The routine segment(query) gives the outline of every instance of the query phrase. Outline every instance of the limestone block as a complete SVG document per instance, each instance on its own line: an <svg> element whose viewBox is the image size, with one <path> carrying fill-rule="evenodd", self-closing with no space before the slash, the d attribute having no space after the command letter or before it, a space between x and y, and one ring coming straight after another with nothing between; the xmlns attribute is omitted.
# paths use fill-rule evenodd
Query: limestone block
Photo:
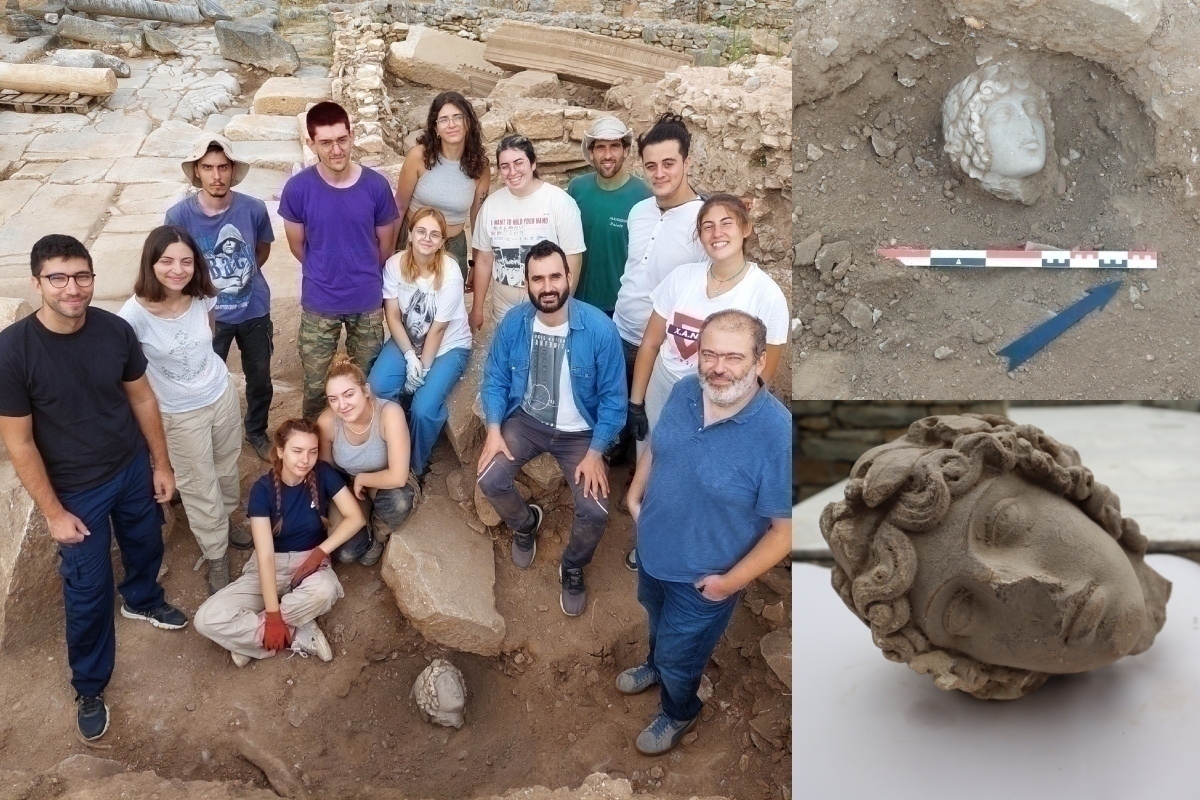
<svg viewBox="0 0 1200 800"><path fill-rule="evenodd" d="M222 57L237 62L262 68L275 74L290 75L300 68L300 59L294 46L284 38L268 27L247 21L222 21L215 22L216 37Z"/></svg>
<svg viewBox="0 0 1200 800"><path fill-rule="evenodd" d="M505 631L505 621L496 610L494 593L495 571L491 541L471 530L463 520L456 504L446 497L430 496L415 510L406 525L391 535L380 575L393 592L400 610L427 640L458 650L491 656L499 654Z"/></svg>
<svg viewBox="0 0 1200 800"><path fill-rule="evenodd" d="M20 159L22 155L33 139L33 134L8 134L6 135L0 135L0 161L12 162Z"/></svg>
<svg viewBox="0 0 1200 800"><path fill-rule="evenodd" d="M27 301L17 298L2 297L0 300L0 330L34 312L33 308Z"/></svg>
<svg viewBox="0 0 1200 800"><path fill-rule="evenodd" d="M485 143L496 143L504 136L507 130L507 122L504 116L495 111L489 111L480 118L481 135Z"/></svg>
<svg viewBox="0 0 1200 800"><path fill-rule="evenodd" d="M182 181L182 172L178 183L152 183L127 185L122 188L116 202L117 209L123 214L149 214L154 213L163 214L173 204L184 197L190 186Z"/></svg>
<svg viewBox="0 0 1200 800"><path fill-rule="evenodd" d="M106 175L106 180L111 183L129 184L134 183L179 183L185 181L177 158L149 157L125 157L117 159L113 166Z"/></svg>
<svg viewBox="0 0 1200 800"><path fill-rule="evenodd" d="M13 63L33 63L44 57L48 49L56 46L58 39L56 34L35 36L15 44L4 47L4 60Z"/></svg>
<svg viewBox="0 0 1200 800"><path fill-rule="evenodd" d="M251 167L245 179L237 185L236 190L265 201L277 200L285 183L291 174L290 167L286 171L266 169Z"/></svg>
<svg viewBox="0 0 1200 800"><path fill-rule="evenodd" d="M57 167L47 180L51 183L67 184L94 183L103 180L106 174L115 162L115 159L79 159L64 162Z"/></svg>
<svg viewBox="0 0 1200 800"><path fill-rule="evenodd" d="M544 494L561 488L566 483L555 459L548 453L543 453L525 464L521 472L536 482Z"/></svg>
<svg viewBox="0 0 1200 800"><path fill-rule="evenodd" d="M561 139L565 129L564 122L563 109L534 106L521 107L514 111L510 119L511 125L515 131L532 139Z"/></svg>
<svg viewBox="0 0 1200 800"><path fill-rule="evenodd" d="M141 30L85 19L81 17L68 15L62 18L58 27L58 35L64 38L93 44L116 45L127 43L139 49L145 49L144 37Z"/></svg>
<svg viewBox="0 0 1200 800"><path fill-rule="evenodd" d="M275 170L290 171L293 164L301 162L303 158L299 141L295 138L285 141L239 141L234 143L234 153L236 158L249 164L253 167Z"/></svg>
<svg viewBox="0 0 1200 800"><path fill-rule="evenodd" d="M146 237L144 233L106 233L101 234L92 244L90 249L96 274L93 297L97 300L123 301L131 295L139 267L141 253Z"/></svg>
<svg viewBox="0 0 1200 800"><path fill-rule="evenodd" d="M332 99L331 79L325 78L292 78L277 77L266 80L255 94L253 104L254 113L268 115L296 115L306 111L309 104Z"/></svg>
<svg viewBox="0 0 1200 800"><path fill-rule="evenodd" d="M464 466L451 471L446 477L448 495L457 502L463 502L472 498L472 488L475 484L476 477L474 471L469 467Z"/></svg>
<svg viewBox="0 0 1200 800"><path fill-rule="evenodd" d="M198 8L190 5L161 2L157 0L69 0L68 5L72 11L118 17L148 20L155 20L180 24L197 24L204 21Z"/></svg>
<svg viewBox="0 0 1200 800"><path fill-rule="evenodd" d="M502 522L502 520L482 491L477 482L474 482L473 503L477 516L482 524L489 527L499 526Z"/></svg>
<svg viewBox="0 0 1200 800"><path fill-rule="evenodd" d="M190 157L195 141L203 132L201 128L179 120L168 120L147 136L137 154L143 157L164 157L182 160Z"/></svg>
<svg viewBox="0 0 1200 800"><path fill-rule="evenodd" d="M561 78L604 88L620 82L641 78L651 82L661 80L667 73L692 64L691 56L643 44L576 30L508 20L504 20L489 36L484 55L487 61L505 69L518 70L532 69L556 74Z"/></svg>
<svg viewBox="0 0 1200 800"><path fill-rule="evenodd" d="M131 132L106 134L87 129L76 131L40 133L31 143L23 156L28 161L60 161L79 158L113 158L125 156L139 148L145 136Z"/></svg>
<svg viewBox="0 0 1200 800"><path fill-rule="evenodd" d="M12 64L0 62L0 88L11 89L31 93L47 93L68 94L72 92L103 96L111 95L117 88L116 76L111 69L69 67L46 64Z"/></svg>
<svg viewBox="0 0 1200 800"><path fill-rule="evenodd" d="M578 162L586 167L586 163L582 159L582 152L579 144L575 142L552 141L536 141L534 145L538 164L559 164L567 162Z"/></svg>
<svg viewBox="0 0 1200 800"><path fill-rule="evenodd" d="M0 650L9 651L16 647L43 642L61 627L62 611L61 581L57 571L57 549L48 531L44 518L20 483L11 464L6 458L0 462Z"/></svg>
<svg viewBox="0 0 1200 800"><path fill-rule="evenodd" d="M222 6L213 0L199 0L197 5L201 15L207 20L212 21L228 21L234 18L224 10Z"/></svg>
<svg viewBox="0 0 1200 800"><path fill-rule="evenodd" d="M763 636L760 642L760 651L764 660L778 678L790 689L792 685L792 665L791 636L789 631L782 629L778 629Z"/></svg>
<svg viewBox="0 0 1200 800"><path fill-rule="evenodd" d="M0 230L0 256L17 256L27 259L33 244L46 233L47 220L53 222L54 232L71 235L82 241L88 241L99 229L118 187L108 183L93 183L75 186L56 184L46 184L37 189L17 213L11 216Z"/></svg>
<svg viewBox="0 0 1200 800"><path fill-rule="evenodd" d="M951 0L950 4L959 14L973 16L998 34L1018 37L1024 43L1072 53L1089 58L1099 57L1103 60L1115 53L1133 53L1142 47L1158 25L1162 15L1162 0L1044 0L1034 3L999 0Z"/></svg>
<svg viewBox="0 0 1200 800"><path fill-rule="evenodd" d="M224 135L232 141L298 141L300 132L296 117L289 115L282 116L262 114L246 114L232 119L225 127Z"/></svg>
<svg viewBox="0 0 1200 800"><path fill-rule="evenodd" d="M510 77L499 80L488 96L492 99L538 98L557 99L563 97L562 86L556 74L537 70L523 70Z"/></svg>
<svg viewBox="0 0 1200 800"><path fill-rule="evenodd" d="M4 224L6 220L19 212L41 185L37 180L11 180L0 181L0 225Z"/></svg>
<svg viewBox="0 0 1200 800"><path fill-rule="evenodd" d="M476 336L467 365L462 376L447 399L448 418L444 429L448 439L460 463L469 466L475 464L484 438L485 430L481 412L477 413L479 390L484 365L487 358L488 348L495 326L489 315L485 315L486 322L483 329Z"/></svg>
<svg viewBox="0 0 1200 800"><path fill-rule="evenodd" d="M131 74L131 69L128 63L115 56L89 49L59 49L50 54L55 64L66 67L85 68L107 68L112 70L117 78L129 78Z"/></svg>
<svg viewBox="0 0 1200 800"><path fill-rule="evenodd" d="M150 214L113 214L103 228L102 234L115 233L136 233L144 235L163 224L164 220L164 213L154 213Z"/></svg>
<svg viewBox="0 0 1200 800"><path fill-rule="evenodd" d="M170 55L178 54L182 52L179 44L161 32L146 28L143 33L147 47L154 52L161 54Z"/></svg>
<svg viewBox="0 0 1200 800"><path fill-rule="evenodd" d="M423 26L410 26L406 40L391 44L385 59L385 67L388 72L409 82L446 90L470 91L470 81L463 67L469 67L474 76L493 74L498 80L504 73L484 58L485 45Z"/></svg>

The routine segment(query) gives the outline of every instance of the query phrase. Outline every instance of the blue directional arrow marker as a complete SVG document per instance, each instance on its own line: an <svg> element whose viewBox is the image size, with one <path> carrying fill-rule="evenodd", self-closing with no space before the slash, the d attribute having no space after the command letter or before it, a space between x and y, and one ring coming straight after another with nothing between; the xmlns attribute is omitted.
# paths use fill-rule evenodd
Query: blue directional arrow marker
<svg viewBox="0 0 1200 800"><path fill-rule="evenodd" d="M997 354L1009 358L1008 370L1012 371L1077 322L1090 312L1103 307L1116 293L1122 284L1121 280L1088 288L1084 297L1026 334L998 351Z"/></svg>

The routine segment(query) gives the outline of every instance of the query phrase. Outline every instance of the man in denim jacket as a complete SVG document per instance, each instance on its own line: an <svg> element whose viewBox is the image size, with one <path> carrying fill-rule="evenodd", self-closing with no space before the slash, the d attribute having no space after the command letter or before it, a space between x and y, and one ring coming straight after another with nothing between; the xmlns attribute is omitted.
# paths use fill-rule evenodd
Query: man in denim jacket
<svg viewBox="0 0 1200 800"><path fill-rule="evenodd" d="M607 468L602 456L624 426L627 397L621 341L614 323L600 310L569 297L569 269L564 251L552 242L542 241L532 247L525 258L525 281L531 304L520 304L509 311L496 329L485 366L480 395L487 423L487 437L478 465L480 489L513 533L511 554L516 567L526 569L535 558L537 532L544 514L539 506L525 503L514 485L514 477L525 463L549 451L571 484L575 509L571 535L560 564L560 607L569 616L579 616L586 606L582 567L589 563L604 532L609 514Z"/></svg>

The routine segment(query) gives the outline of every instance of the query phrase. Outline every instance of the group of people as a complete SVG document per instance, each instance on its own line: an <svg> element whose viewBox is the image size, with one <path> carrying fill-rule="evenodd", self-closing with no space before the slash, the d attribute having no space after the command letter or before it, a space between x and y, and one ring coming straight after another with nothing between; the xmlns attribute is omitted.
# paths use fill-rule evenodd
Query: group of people
<svg viewBox="0 0 1200 800"><path fill-rule="evenodd" d="M304 372L303 414L268 431L273 343L270 290L262 271L274 239L265 203L233 189L249 172L225 138L205 132L181 169L197 191L175 205L146 240L132 295L117 315L89 308L94 278L91 256L80 241L56 233L38 240L31 254L32 285L43 301L36 313L0 332L0 432L19 477L43 513L61 556L68 650L81 737L95 740L109 727L103 692L114 666L110 540L115 534L125 566L121 615L167 629L185 628L188 616L167 602L158 577L163 554L161 505L177 491L208 567L209 597L194 614L194 628L229 651L238 666L288 648L329 661L333 652L316 622L343 594L331 562L375 564L420 497L433 448L448 417L447 399L464 371L490 302L492 326L479 394L488 430L477 464L479 488L512 532L511 561L521 570L533 564L543 511L520 495L513 479L528 461L547 451L556 459L574 495L572 531L559 563L561 609L576 617L587 607L583 573L604 534L610 511L609 464L637 441L639 455L625 497L638 538L626 556L649 619L649 658L618 676L617 691L632 694L661 684L662 711L637 738L638 751L654 755L671 750L698 718L700 675L733 610L742 587L786 556L790 547L790 421L785 407L766 390L787 337L788 311L782 290L744 253L752 222L744 201L729 194L699 195L688 182L691 138L681 118L667 113L637 140L645 181L626 169L635 134L613 116L596 120L583 139L582 154L595 171L573 179L565 191L539 178L534 144L520 135L504 136L493 155L502 186L490 194L491 171L478 119L466 98L449 91L435 97L418 144L407 154L394 192L382 174L353 162L354 132L344 108L326 101L308 110L306 139L319 161L288 179L278 204L289 248L301 266L299 349ZM248 492L245 530L229 522L240 502L237 464L243 437L270 467ZM246 380L244 416L224 360L236 340ZM229 575L229 546L255 551L236 581Z"/></svg>

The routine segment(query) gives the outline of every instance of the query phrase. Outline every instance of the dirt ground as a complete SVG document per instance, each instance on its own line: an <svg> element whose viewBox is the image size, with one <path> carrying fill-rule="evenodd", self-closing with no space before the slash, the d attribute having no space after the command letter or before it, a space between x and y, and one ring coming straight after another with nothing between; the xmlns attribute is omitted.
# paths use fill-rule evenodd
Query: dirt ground
<svg viewBox="0 0 1200 800"><path fill-rule="evenodd" d="M0 770L44 771L73 753L88 753L171 779L236 781L267 789L264 774L240 756L232 735L241 731L292 767L294 774L321 796L370 795L370 787L403 791L413 798L463 798L534 785L575 787L593 771L631 779L635 790L663 795L721 795L733 798L790 798L790 694L759 656L758 641L777 624L754 612L776 603L790 616L790 573L781 566L749 589L707 671L714 688L693 742L660 759L643 758L633 747L634 737L657 711L657 692L626 698L612 688L617 674L644 656L644 614L635 598L636 577L622 566L632 520L616 511L594 562L586 571L590 604L582 618L568 619L558 610L556 561L566 541L571 512L568 507L550 513L536 564L524 573L511 565L507 534L491 528L495 543L498 609L509 625L504 654L496 659L451 652L425 641L402 617L375 567L337 566L346 595L320 622L336 651L332 663L279 655L238 670L225 652L193 631L165 632L117 616L117 667L106 694L113 725L102 741L109 750L90 750L74 737L74 707L61 624L36 646L0 658ZM434 656L448 657L464 671L469 692L467 724L459 731L423 723L408 693L417 675ZM191 615L206 597L204 570L192 570L200 554L178 505L179 520L168 542L167 598ZM294 307L277 311L274 374L281 377L271 415L272 426L299 412L299 366L294 339L299 311ZM459 464L444 440L437 450L426 492L446 495L445 475ZM243 495L264 468L247 446L241 459ZM247 555L230 549L235 575ZM611 479L623 486L624 470L616 470Z"/></svg>
<svg viewBox="0 0 1200 800"><path fill-rule="evenodd" d="M1154 172L1154 131L1139 102L1103 67L1073 56L1022 50L1032 75L1050 94L1054 125L1054 160L1065 159L1058 187L1031 207L991 197L954 168L942 150L941 105L948 90L986 59L1017 52L1007 40L948 19L941 2L920 0L905 5L900 17L873 19L868 8L838 33L839 54L858 53L844 70L861 70L864 77L838 93L804 56L795 60L794 152L797 242L819 230L825 242L848 241L854 258L846 273L823 278L811 265L795 268L795 308L804 327L793 338L796 399L915 398L1118 399L1200 397L1200 282L1193 257L1199 219L1196 200L1185 197L1180 176ZM1027 240L1064 249L1157 249L1160 268L1150 271L911 268L878 258L877 247L966 248L1020 248ZM1086 317L1012 374L994 352L1084 295L1086 288L1123 279L1120 292L1105 308ZM852 296L883 312L872 330L855 330L839 312ZM869 138L874 132L896 144L892 158L879 157ZM943 361L933 356L941 346L955 351ZM814 48L815 32L798 47ZM816 161L807 154L813 144L821 151Z"/></svg>

